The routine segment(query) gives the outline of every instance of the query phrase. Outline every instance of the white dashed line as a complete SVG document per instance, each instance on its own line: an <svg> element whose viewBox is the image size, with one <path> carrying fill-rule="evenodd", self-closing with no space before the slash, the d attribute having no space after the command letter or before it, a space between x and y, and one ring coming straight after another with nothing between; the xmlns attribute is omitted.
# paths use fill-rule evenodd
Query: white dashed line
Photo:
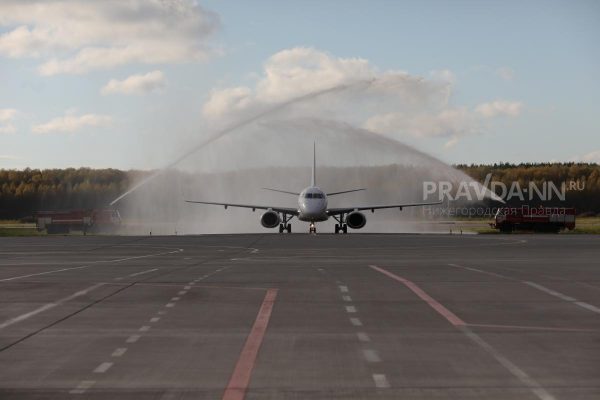
<svg viewBox="0 0 600 400"><path fill-rule="evenodd" d="M351 302L352 300L351 296L345 295L341 297L343 298L342 299L347 302Z"/></svg>
<svg viewBox="0 0 600 400"><path fill-rule="evenodd" d="M177 292L179 293L177 294L181 296L186 294L188 292L184 290L183 290L179 292Z"/></svg>
<svg viewBox="0 0 600 400"><path fill-rule="evenodd" d="M370 338L366 333L362 332L358 332L357 335L359 341L364 342L370 342L371 339Z"/></svg>
<svg viewBox="0 0 600 400"><path fill-rule="evenodd" d="M84 392L92 387L97 382L88 380L89 381L83 381L78 384L76 388L75 388L70 391L71 394L81 394L86 393Z"/></svg>
<svg viewBox="0 0 600 400"><path fill-rule="evenodd" d="M381 359L379 355L375 350L369 349L364 349L363 352L363 354L365 358L368 362L381 362Z"/></svg>
<svg viewBox="0 0 600 400"><path fill-rule="evenodd" d="M113 363L111 362L104 362L99 365L99 366L95 368L93 372L96 373L104 373L110 369L112 367Z"/></svg>
<svg viewBox="0 0 600 400"><path fill-rule="evenodd" d="M94 290L104 285L103 283L100 283L77 292L67 297L63 298L51 303L46 304L34 310L16 317L10 319L0 324L0 330L19 322L25 320L38 314L53 308L78 297L85 295Z"/></svg>
<svg viewBox="0 0 600 400"><path fill-rule="evenodd" d="M347 313L356 313L357 311L355 307L353 306L346 306L345 308Z"/></svg>
<svg viewBox="0 0 600 400"><path fill-rule="evenodd" d="M355 326L361 326L363 325L360 319L358 318L350 318L350 322Z"/></svg>
<svg viewBox="0 0 600 400"><path fill-rule="evenodd" d="M587 303L579 301L577 301L574 303L580 306L593 312L600 313L600 308L597 307Z"/></svg>
<svg viewBox="0 0 600 400"><path fill-rule="evenodd" d="M493 347L478 335L466 327L459 327L459 329L463 331L465 335L494 357L497 361L524 384L541 400L555 400L555 397L548 392L524 371L505 357Z"/></svg>
<svg viewBox="0 0 600 400"><path fill-rule="evenodd" d="M137 334L136 334L129 336L126 341L126 343L134 343L138 341L141 336Z"/></svg>
<svg viewBox="0 0 600 400"><path fill-rule="evenodd" d="M175 303L168 303L164 306L170 308L171 308L175 306Z"/></svg>
<svg viewBox="0 0 600 400"><path fill-rule="evenodd" d="M187 285L185 286L184 287L185 290L190 290L191 288L191 286Z"/></svg>
<svg viewBox="0 0 600 400"><path fill-rule="evenodd" d="M373 374L372 376L376 387L379 388L388 388L391 386L390 385L385 374Z"/></svg>
<svg viewBox="0 0 600 400"><path fill-rule="evenodd" d="M346 286L340 285L339 288L340 292L347 293L348 291L348 287Z"/></svg>
<svg viewBox="0 0 600 400"><path fill-rule="evenodd" d="M171 301L176 302L174 301L179 301L180 299L180 297L175 297L171 298Z"/></svg>
<svg viewBox="0 0 600 400"><path fill-rule="evenodd" d="M139 331L141 332L145 332L149 331L151 327L147 325L140 327Z"/></svg>
<svg viewBox="0 0 600 400"><path fill-rule="evenodd" d="M159 269L157 268L153 268L155 269L152 269L135 273L128 275L131 277L133 277L144 274L156 271Z"/></svg>
<svg viewBox="0 0 600 400"><path fill-rule="evenodd" d="M158 315L162 315L166 314L166 311L162 310L161 310L157 312Z"/></svg>
<svg viewBox="0 0 600 400"><path fill-rule="evenodd" d="M528 281L524 281L524 283L539 290L568 302L573 302L577 300L574 298L555 291L533 282Z"/></svg>
<svg viewBox="0 0 600 400"><path fill-rule="evenodd" d="M153 323L158 322L160 319L160 317L154 317L150 319L150 322Z"/></svg>
<svg viewBox="0 0 600 400"><path fill-rule="evenodd" d="M127 350L127 348L118 348L114 350L114 352L110 355L113 357L121 357Z"/></svg>
<svg viewBox="0 0 600 400"><path fill-rule="evenodd" d="M571 302L583 308L596 313L600 313L600 309L588 303L583 302L576 299L553 290L546 287L533 282L528 281L524 281L524 283L539 290L556 297L568 302Z"/></svg>

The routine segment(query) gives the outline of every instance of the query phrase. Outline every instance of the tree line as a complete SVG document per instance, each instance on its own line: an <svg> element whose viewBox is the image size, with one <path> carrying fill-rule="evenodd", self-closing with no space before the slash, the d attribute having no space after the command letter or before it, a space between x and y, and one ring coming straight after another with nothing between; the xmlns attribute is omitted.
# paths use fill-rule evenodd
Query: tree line
<svg viewBox="0 0 600 400"><path fill-rule="evenodd" d="M31 217L39 210L57 210L106 207L112 200L125 191L135 183L152 173L152 171L80 168L54 169L27 169L21 170L0 170L0 219L21 219ZM564 181L569 189L572 181L576 183L573 190L567 190L566 199L561 205L575 207L580 214L600 214L600 165L591 163L528 163L516 164L503 163L499 164L460 164L455 167L483 184L489 173L493 181L501 182L510 187L516 181L523 187L527 187L531 181L540 187L545 182L553 182L559 189ZM508 204L517 205L519 199L514 199ZM399 166L389 166L395 168Z"/></svg>

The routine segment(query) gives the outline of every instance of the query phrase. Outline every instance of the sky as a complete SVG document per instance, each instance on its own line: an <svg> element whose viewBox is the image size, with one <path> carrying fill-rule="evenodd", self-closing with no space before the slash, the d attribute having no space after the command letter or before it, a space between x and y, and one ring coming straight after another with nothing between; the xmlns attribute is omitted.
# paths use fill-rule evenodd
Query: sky
<svg viewBox="0 0 600 400"><path fill-rule="evenodd" d="M112 0L93 2L82 0L3 0L0 4L0 168L58 168L69 167L158 168L216 130L300 96L341 85L370 81L362 93L339 92L327 105L325 114L322 103L304 104L301 117L329 117L401 141L449 163L581 161L600 162L600 124L597 111L600 104L600 1L301 1L206 1Z"/></svg>

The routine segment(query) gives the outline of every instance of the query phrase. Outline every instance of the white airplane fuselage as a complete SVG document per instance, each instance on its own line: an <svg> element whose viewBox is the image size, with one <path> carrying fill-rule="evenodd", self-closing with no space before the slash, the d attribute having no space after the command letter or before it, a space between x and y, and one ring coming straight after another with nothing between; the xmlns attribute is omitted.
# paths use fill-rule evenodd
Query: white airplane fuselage
<svg viewBox="0 0 600 400"><path fill-rule="evenodd" d="M325 221L330 217L327 213L327 204L328 206L327 196L321 189L315 186L310 186L303 190L300 194L298 199L299 211L298 219L301 221L314 222Z"/></svg>

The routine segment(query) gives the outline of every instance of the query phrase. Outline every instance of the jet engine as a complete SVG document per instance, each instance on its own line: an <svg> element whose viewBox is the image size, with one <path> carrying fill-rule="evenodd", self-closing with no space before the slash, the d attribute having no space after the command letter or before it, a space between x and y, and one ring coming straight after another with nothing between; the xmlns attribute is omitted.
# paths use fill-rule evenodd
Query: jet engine
<svg viewBox="0 0 600 400"><path fill-rule="evenodd" d="M356 211L349 213L346 217L345 221L348 227L352 228L353 229L360 229L364 227L366 223L366 217L364 214L357 211Z"/></svg>
<svg viewBox="0 0 600 400"><path fill-rule="evenodd" d="M274 228L278 226L281 222L281 218L279 214L273 211L267 211L261 216L261 220L260 220L263 227L268 228Z"/></svg>

